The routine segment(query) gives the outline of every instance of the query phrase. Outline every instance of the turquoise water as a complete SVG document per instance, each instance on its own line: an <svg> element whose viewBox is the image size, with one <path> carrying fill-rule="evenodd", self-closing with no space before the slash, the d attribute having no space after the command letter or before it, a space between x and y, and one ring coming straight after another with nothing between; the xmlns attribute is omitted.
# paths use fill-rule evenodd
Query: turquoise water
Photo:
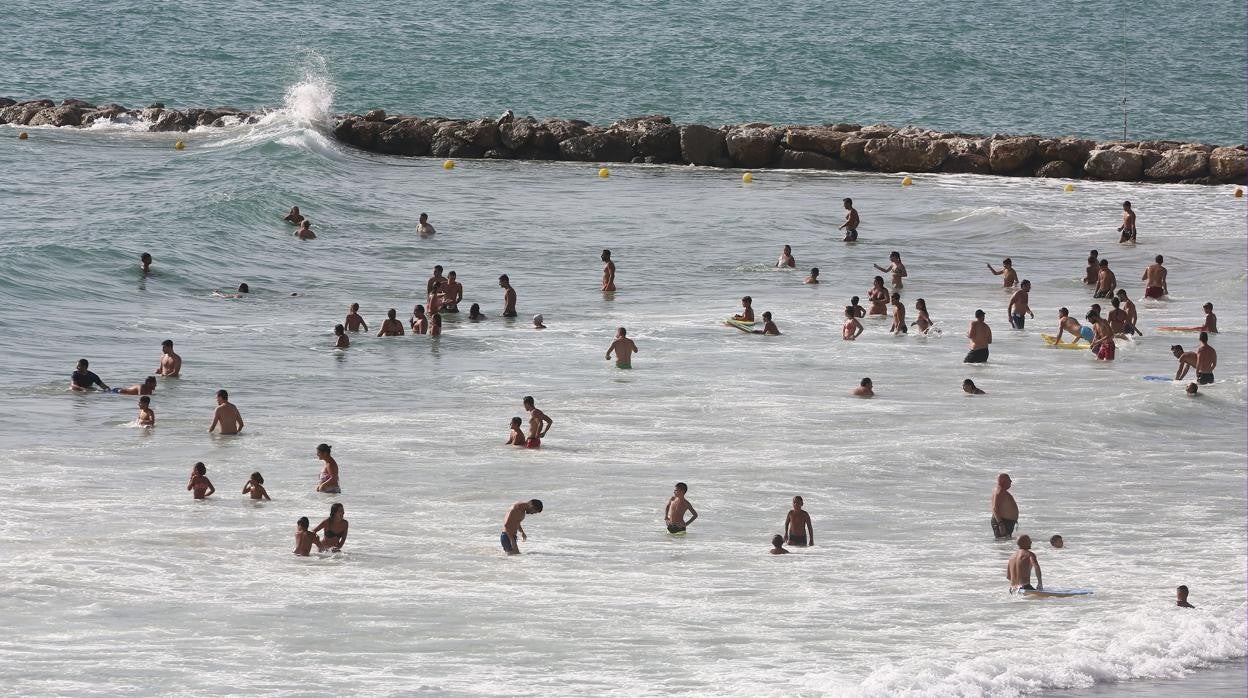
<svg viewBox="0 0 1248 698"><path fill-rule="evenodd" d="M336 105L343 110L381 109L422 115L483 116L513 108L518 114L583 118L599 123L652 112L709 124L749 121L809 123L840 121L907 123L955 131L1075 134L1097 138L1121 137L1123 87L1129 95L1129 136L1234 143L1245 141L1248 28L1243 2L1139 3L1021 3L996 0L968 5L865 0L767 5L723 1L606 3L488 1L464 6L430 2L322 4L297 2L153 3L125 0L104 6L17 2L0 7L0 25L5 27L5 68L0 95L74 97L140 106L159 99L172 106L272 106L318 54L338 88Z"/></svg>

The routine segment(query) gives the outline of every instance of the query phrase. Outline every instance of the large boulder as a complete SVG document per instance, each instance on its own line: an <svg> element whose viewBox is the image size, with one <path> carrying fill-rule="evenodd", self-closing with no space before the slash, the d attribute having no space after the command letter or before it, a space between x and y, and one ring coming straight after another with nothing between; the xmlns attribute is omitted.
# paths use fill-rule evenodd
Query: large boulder
<svg viewBox="0 0 1248 698"><path fill-rule="evenodd" d="M433 125L418 119L404 119L398 123L388 127L376 137L375 146L378 152L406 156L425 156L430 154L432 141L436 131Z"/></svg>
<svg viewBox="0 0 1248 698"><path fill-rule="evenodd" d="M542 126L553 136L556 142L561 142L570 138L576 137L584 134L590 125L586 122L577 120L570 120L547 118L541 122Z"/></svg>
<svg viewBox="0 0 1248 698"><path fill-rule="evenodd" d="M989 151L990 139L960 134L942 134L940 138L948 144L950 156L964 154L972 154L987 157Z"/></svg>
<svg viewBox="0 0 1248 698"><path fill-rule="evenodd" d="M374 109L367 112L363 117L364 121L377 122L385 122L387 115L384 109Z"/></svg>
<svg viewBox="0 0 1248 698"><path fill-rule="evenodd" d="M187 131L194 126L194 122L189 121L184 113L176 110L164 110L159 115L155 121L149 127L149 131L160 132L164 132Z"/></svg>
<svg viewBox="0 0 1248 698"><path fill-rule="evenodd" d="M886 138L897 133L898 129L887 124L879 123L862 127L857 130L857 135L863 139Z"/></svg>
<svg viewBox="0 0 1248 698"><path fill-rule="evenodd" d="M96 105L83 100L71 98L69 99L62 100L60 106L73 106L85 111L96 109Z"/></svg>
<svg viewBox="0 0 1248 698"><path fill-rule="evenodd" d="M1144 173L1147 178L1168 181L1174 181L1204 176L1208 173L1209 155L1198 150L1170 150L1156 163L1146 168Z"/></svg>
<svg viewBox="0 0 1248 698"><path fill-rule="evenodd" d="M0 109L0 121L11 124L20 125L27 125L34 116L44 110L54 106L49 99L34 101L22 102Z"/></svg>
<svg viewBox="0 0 1248 698"><path fill-rule="evenodd" d="M625 137L618 131L591 130L579 136L563 140L559 144L559 151L563 158L569 160L605 162L631 162L635 154Z"/></svg>
<svg viewBox="0 0 1248 698"><path fill-rule="evenodd" d="M32 126L49 125L58 127L69 126L81 126L82 108L75 106L61 106L42 109L30 118L28 125Z"/></svg>
<svg viewBox="0 0 1248 698"><path fill-rule="evenodd" d="M681 148L680 129L668 123L646 121L631 130L620 131L634 151L648 163L662 163L677 162L681 160Z"/></svg>
<svg viewBox="0 0 1248 698"><path fill-rule="evenodd" d="M681 158L686 163L703 166L730 166L731 162L727 151L725 135L722 131L710 128L706 126L695 124L681 127L679 135Z"/></svg>
<svg viewBox="0 0 1248 698"><path fill-rule="evenodd" d="M558 140L553 132L551 132L546 124L538 124L534 129L526 156L535 159L555 159L559 152Z"/></svg>
<svg viewBox="0 0 1248 698"><path fill-rule="evenodd" d="M0 108L11 106L17 104L17 101L11 98L7 97L0 97Z"/></svg>
<svg viewBox="0 0 1248 698"><path fill-rule="evenodd" d="M381 122L365 121L360 115L350 115L339 121L334 130L334 135L337 140L365 150L372 150L379 136L390 127Z"/></svg>
<svg viewBox="0 0 1248 698"><path fill-rule="evenodd" d="M931 172L939 168L949 153L949 147L946 141L936 140L910 136L892 135L887 137L870 139L864 145L864 154L868 161L876 170L884 172Z"/></svg>
<svg viewBox="0 0 1248 698"><path fill-rule="evenodd" d="M1075 166L1063 160L1054 160L1045 163L1036 170L1035 176L1043 178L1062 178L1067 179L1075 177L1077 173Z"/></svg>
<svg viewBox="0 0 1248 698"><path fill-rule="evenodd" d="M1096 145L1094 141L1070 137L1055 139L1044 139L1039 142L1037 152L1037 159L1045 161L1061 160L1077 167L1083 165Z"/></svg>
<svg viewBox="0 0 1248 698"><path fill-rule="evenodd" d="M455 132L456 137L483 149L489 149L497 147L500 143L499 133L497 125L494 119L485 118L472 121L464 125Z"/></svg>
<svg viewBox="0 0 1248 698"><path fill-rule="evenodd" d="M991 174L992 170L989 159L986 155L969 152L956 152L949 154L941 166L941 171L947 173L974 174Z"/></svg>
<svg viewBox="0 0 1248 698"><path fill-rule="evenodd" d="M840 159L854 166L863 167L867 166L869 162L865 153L865 147L869 139L861 136L859 132L855 132L841 144Z"/></svg>
<svg viewBox="0 0 1248 698"><path fill-rule="evenodd" d="M775 161L779 144L782 134L777 128L746 126L732 129L725 135L725 141L729 155L735 164L740 167L751 168L767 167Z"/></svg>
<svg viewBox="0 0 1248 698"><path fill-rule="evenodd" d="M815 152L833 158L839 157L842 143L849 137L848 133L825 128L786 128L780 143L789 150Z"/></svg>
<svg viewBox="0 0 1248 698"><path fill-rule="evenodd" d="M672 125L671 118L665 115L650 115L645 116L622 119L615 122L609 127L609 130L619 130L628 131L649 128L655 126L668 125Z"/></svg>
<svg viewBox="0 0 1248 698"><path fill-rule="evenodd" d="M499 124L498 128L500 140L503 146L513 151L523 151L530 145L537 122L531 117L518 119Z"/></svg>
<svg viewBox="0 0 1248 698"><path fill-rule="evenodd" d="M1212 177L1221 182L1248 183L1248 153L1241 148L1225 147L1218 147L1213 150L1209 157L1209 170Z"/></svg>
<svg viewBox="0 0 1248 698"><path fill-rule="evenodd" d="M1139 181L1143 171L1143 157L1138 151L1130 150L1117 150L1099 149L1093 151L1084 165L1084 172L1091 177L1098 179L1116 181Z"/></svg>
<svg viewBox="0 0 1248 698"><path fill-rule="evenodd" d="M824 126L834 131L843 132L856 132L862 129L862 125L857 123L837 122L836 123L826 124Z"/></svg>
<svg viewBox="0 0 1248 698"><path fill-rule="evenodd" d="M988 155L992 172L1000 174L1008 174L1017 172L1026 166L1037 150L1039 139L1034 137L1005 137L992 140L989 146Z"/></svg>
<svg viewBox="0 0 1248 698"><path fill-rule="evenodd" d="M782 149L776 167L784 169L842 170L846 168L845 164L838 159L816 152Z"/></svg>
<svg viewBox="0 0 1248 698"><path fill-rule="evenodd" d="M481 158L487 148L481 144L472 142L460 136L462 124L454 122L443 122L436 130L431 138L430 154L437 157Z"/></svg>

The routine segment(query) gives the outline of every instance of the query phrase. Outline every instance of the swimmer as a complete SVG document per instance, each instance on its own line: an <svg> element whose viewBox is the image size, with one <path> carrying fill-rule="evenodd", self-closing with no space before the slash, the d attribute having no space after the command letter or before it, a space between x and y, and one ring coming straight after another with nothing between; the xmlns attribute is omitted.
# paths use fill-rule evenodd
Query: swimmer
<svg viewBox="0 0 1248 698"><path fill-rule="evenodd" d="M301 214L298 206L292 206L290 210L283 220L294 225L299 225L304 221L304 216Z"/></svg>
<svg viewBox="0 0 1248 698"><path fill-rule="evenodd" d="M1099 272L1099 259L1097 250L1091 250L1090 254L1087 260L1087 265L1083 282L1086 285L1095 286Z"/></svg>
<svg viewBox="0 0 1248 698"><path fill-rule="evenodd" d="M698 518L698 514L692 505L686 498L688 487L685 482L677 482L674 487L673 494L669 499L664 509L664 519L668 532L672 534L682 533ZM684 517L689 513L689 519Z"/></svg>
<svg viewBox="0 0 1248 698"><path fill-rule="evenodd" d="M509 435L505 445L510 445L520 447L526 447L526 438L522 430L522 418L517 416L512 418L510 422Z"/></svg>
<svg viewBox="0 0 1248 698"><path fill-rule="evenodd" d="M971 322L965 335L969 341L970 349L964 358L964 363L986 363L989 356L989 346L992 342L992 334L991 329L985 321L985 312L981 309L977 309L975 313L975 319Z"/></svg>
<svg viewBox="0 0 1248 698"><path fill-rule="evenodd" d="M142 274L146 274L150 273L150 268L153 262L152 256L149 253L143 252L140 257Z"/></svg>
<svg viewBox="0 0 1248 698"><path fill-rule="evenodd" d="M322 535L322 545L334 552L339 552L345 543L349 529L349 523L344 517L345 511L342 502L336 502L331 505L329 516L320 523L313 529L313 533L324 531Z"/></svg>
<svg viewBox="0 0 1248 698"><path fill-rule="evenodd" d="M1213 383L1215 379L1213 372L1216 367L1217 359L1216 351L1208 343L1208 332L1201 332L1198 337L1199 345L1195 352L1197 362L1195 368L1198 383L1202 385Z"/></svg>
<svg viewBox="0 0 1248 698"><path fill-rule="evenodd" d="M1031 538L1027 535L1020 535L1017 541L1018 549L1007 563L1006 576L1010 583L1010 592L1013 593L1018 590L1030 590L1043 589L1042 572L1035 553L1031 551ZM1036 575L1036 587L1030 584L1033 568Z"/></svg>
<svg viewBox="0 0 1248 698"><path fill-rule="evenodd" d="M244 283L240 283L236 290L240 294L249 294L250 291L247 283L243 282Z"/></svg>
<svg viewBox="0 0 1248 698"><path fill-rule="evenodd" d="M339 467L335 459L331 454L332 447L324 442L316 446L316 456L322 463L322 468L315 491L330 494L341 494L339 475Z"/></svg>
<svg viewBox="0 0 1248 698"><path fill-rule="evenodd" d="M242 489L242 494L249 494L251 500L257 500L272 501L263 485L264 480L260 472L256 471L251 474L249 479L244 485Z"/></svg>
<svg viewBox="0 0 1248 698"><path fill-rule="evenodd" d="M435 282L433 287L427 298L428 312L430 315L439 311L445 297L445 290L446 278Z"/></svg>
<svg viewBox="0 0 1248 698"><path fill-rule="evenodd" d="M428 237L434 235L436 232L435 228L429 222L428 213L422 212L419 216L417 231L421 237Z"/></svg>
<svg viewBox="0 0 1248 698"><path fill-rule="evenodd" d="M891 303L893 307L893 318L892 325L890 329L895 335L907 334L907 326L905 320L905 308L901 301L899 293L895 292L891 294Z"/></svg>
<svg viewBox="0 0 1248 698"><path fill-rule="evenodd" d="M1029 294L1031 287L1030 280L1023 279L1019 288L1012 296L1007 307L1007 314L1012 329L1024 330L1025 315L1029 315L1034 320L1034 314L1029 307Z"/></svg>
<svg viewBox="0 0 1248 698"><path fill-rule="evenodd" d="M437 286L445 282L445 278L443 275L443 265L434 265L432 272L432 276L427 280L426 291L426 297L433 295Z"/></svg>
<svg viewBox="0 0 1248 698"><path fill-rule="evenodd" d="M622 369L631 369L631 356L639 351L634 341L627 337L627 331L625 327L618 327L616 336L606 352L606 359L611 360L613 352L616 356L616 367Z"/></svg>
<svg viewBox="0 0 1248 698"><path fill-rule="evenodd" d="M846 306L844 311L846 319L843 325L842 330L843 341L854 341L863 333L864 328L852 306Z"/></svg>
<svg viewBox="0 0 1248 698"><path fill-rule="evenodd" d="M89 364L88 359L80 359L76 365L76 369L71 375L71 389L78 391L87 391L91 390L96 386L103 390L107 391L112 390L93 372L88 370Z"/></svg>
<svg viewBox="0 0 1248 698"><path fill-rule="evenodd" d="M470 308L468 319L474 322L478 322L487 319L487 316L481 312L479 304L473 303Z"/></svg>
<svg viewBox="0 0 1248 698"><path fill-rule="evenodd" d="M852 395L855 396L865 398L870 398L875 397L875 393L873 391L873 382L869 377L865 377L860 380L860 385L852 391Z"/></svg>
<svg viewBox="0 0 1248 698"><path fill-rule="evenodd" d="M754 312L752 306L752 297L748 296L744 296L741 300L741 304L743 309L741 313L733 315L731 319L738 321L752 324L755 320Z"/></svg>
<svg viewBox="0 0 1248 698"><path fill-rule="evenodd" d="M146 395L141 397L138 402L138 422L140 426L151 427L155 427L155 416L154 412L150 407L151 397Z"/></svg>
<svg viewBox="0 0 1248 698"><path fill-rule="evenodd" d="M785 541L781 535L775 535L772 539L772 547L769 551L769 554L776 555L785 554L789 554L789 551L783 547Z"/></svg>
<svg viewBox="0 0 1248 698"><path fill-rule="evenodd" d="M350 345L350 340L346 333L345 327L341 324L336 324L333 331L336 337L335 348L340 349L347 349Z"/></svg>
<svg viewBox="0 0 1248 698"><path fill-rule="evenodd" d="M736 327L741 331L750 334L754 334L770 336L777 336L781 334L773 320L772 315L770 311L766 311L761 316L764 324L763 329L760 330L741 327Z"/></svg>
<svg viewBox="0 0 1248 698"><path fill-rule="evenodd" d="M897 289L903 288L902 279L908 276L906 268L902 262L899 252L891 251L889 257L890 264L887 268L877 265L873 265L875 269L887 273L891 273L892 286Z"/></svg>
<svg viewBox="0 0 1248 698"><path fill-rule="evenodd" d="M1119 242L1124 243L1128 242L1133 243L1137 242L1136 215L1132 208L1130 201L1124 201L1122 205L1123 212L1122 223L1117 229L1121 234Z"/></svg>
<svg viewBox="0 0 1248 698"><path fill-rule="evenodd" d="M846 211L845 221L842 225L838 227L838 230L845 230L845 236L842 242L855 242L858 238L858 233L857 229L860 223L860 217L854 206L851 198L843 198L843 206Z"/></svg>
<svg viewBox="0 0 1248 698"><path fill-rule="evenodd" d="M155 376L148 376L145 380L143 384L138 384L118 389L116 392L123 395L149 395L153 394L157 386L157 382Z"/></svg>
<svg viewBox="0 0 1248 698"><path fill-rule="evenodd" d="M784 526L785 535L782 541L792 546L805 547L814 545L813 523L809 514L803 509L804 501L801 496L795 496L792 501L792 508L786 515Z"/></svg>
<svg viewBox="0 0 1248 698"><path fill-rule="evenodd" d="M1007 539L1011 537L1018 521L1019 513L1017 502L1009 491L1013 481L1007 473L1000 473L997 478L990 502L991 517L990 522L995 539Z"/></svg>
<svg viewBox="0 0 1248 698"><path fill-rule="evenodd" d="M387 311L387 319L384 320L377 334L378 337L389 336L400 336L404 335L404 328L401 322L397 320L397 313L396 309L392 308Z"/></svg>
<svg viewBox="0 0 1248 698"><path fill-rule="evenodd" d="M1155 261L1144 270L1140 280L1146 281L1145 298L1158 299L1168 295L1167 274L1167 269L1163 266L1164 256L1159 254L1155 256Z"/></svg>
<svg viewBox="0 0 1248 698"><path fill-rule="evenodd" d="M1109 323L1096 312L1090 312L1086 319L1092 324L1093 334L1093 339L1090 346L1091 351L1096 355L1098 361L1111 361L1115 359L1116 347L1113 337L1113 330Z"/></svg>
<svg viewBox="0 0 1248 698"><path fill-rule="evenodd" d="M524 410L529 413L529 434L525 444L526 448L535 449L540 447L541 441L546 435L553 424L553 419L536 407L533 396L525 396L522 402Z"/></svg>
<svg viewBox="0 0 1248 698"><path fill-rule="evenodd" d="M308 530L310 523L306 516L297 519L297 528L295 536L295 547L293 554L299 556L310 556L311 548L316 545L318 552L324 551L324 547L317 536Z"/></svg>
<svg viewBox="0 0 1248 698"><path fill-rule="evenodd" d="M783 248L776 265L777 268L796 268L796 262L792 254L791 246L786 244Z"/></svg>
<svg viewBox="0 0 1248 698"><path fill-rule="evenodd" d="M925 299L920 298L916 300L915 307L917 314L917 318L915 322L911 323L911 326L916 326L920 334L927 334L934 325L930 318L926 304Z"/></svg>
<svg viewBox="0 0 1248 698"><path fill-rule="evenodd" d="M1003 276L1003 288L1008 289L1014 287L1018 280L1017 272L1014 270L1011 258L1005 258L1002 262L1002 269L998 271L989 263L986 265L994 275Z"/></svg>
<svg viewBox="0 0 1248 698"><path fill-rule="evenodd" d="M1126 334L1127 320L1128 315L1121 307L1121 301L1115 296L1110 299L1111 309L1105 317L1115 335L1120 336L1125 338Z"/></svg>
<svg viewBox="0 0 1248 698"><path fill-rule="evenodd" d="M887 311L886 305L890 297L889 293L884 286L884 281L882 276L875 276L873 280L873 285L868 293L867 300L871 304L867 314L873 316L881 316L886 315Z"/></svg>
<svg viewBox="0 0 1248 698"><path fill-rule="evenodd" d="M613 292L617 290L615 285L616 267L614 262L611 258L611 251L605 248L599 257L604 264L602 274L602 281L601 290L604 292Z"/></svg>
<svg viewBox="0 0 1248 698"><path fill-rule="evenodd" d="M1109 298L1116 287L1116 277L1109 267L1109 261L1106 259L1100 259L1099 264L1099 269L1093 298Z"/></svg>
<svg viewBox="0 0 1248 698"><path fill-rule="evenodd" d="M448 274L443 287L441 303L441 312L446 313L458 313L458 303L462 301L463 297L463 284L457 280L457 271L451 270Z"/></svg>
<svg viewBox="0 0 1248 698"><path fill-rule="evenodd" d="M442 315L439 313L433 313L430 319L429 335L432 337L440 336L442 332Z"/></svg>
<svg viewBox="0 0 1248 698"><path fill-rule="evenodd" d="M1218 333L1216 316L1213 312L1213 304L1210 302L1206 302L1202 307L1205 313L1205 319L1202 327L1203 331L1213 334Z"/></svg>
<svg viewBox="0 0 1248 698"><path fill-rule="evenodd" d="M1123 330L1128 336L1133 335L1143 336L1143 333L1138 330L1138 316L1136 306L1129 298L1126 290L1121 288L1116 291L1116 296L1122 309L1126 314L1126 318Z"/></svg>
<svg viewBox="0 0 1248 698"><path fill-rule="evenodd" d="M1054 534L1056 535L1051 536L1050 541L1051 546L1056 549L1060 549L1064 548L1064 541L1063 536Z"/></svg>
<svg viewBox="0 0 1248 698"><path fill-rule="evenodd" d="M305 218L300 222L299 227L293 235L300 240L312 240L317 238L316 234L310 229L310 220Z"/></svg>
<svg viewBox="0 0 1248 698"><path fill-rule="evenodd" d="M544 324L544 319L541 314L533 315L532 322L534 328L539 330L548 328Z"/></svg>
<svg viewBox="0 0 1248 698"><path fill-rule="evenodd" d="M344 320L344 324L347 331L352 332L356 332L362 329L368 332L368 326L364 319L359 312L359 303L352 303Z"/></svg>
<svg viewBox="0 0 1248 698"><path fill-rule="evenodd" d="M849 306L853 311L856 318L864 318L866 315L866 308L860 304L860 300L858 296L851 297Z"/></svg>
<svg viewBox="0 0 1248 698"><path fill-rule="evenodd" d="M230 435L239 433L244 427L244 423L240 413L236 406L228 401L228 392L222 389L217 391L216 396L218 407L214 410L212 422L208 430L210 434L220 425L222 435Z"/></svg>
<svg viewBox="0 0 1248 698"><path fill-rule="evenodd" d="M507 555L515 555L520 554L517 538L518 533L520 540L527 541L527 535L522 526L522 522L527 515L541 513L544 508L540 499L532 499L526 502L516 502L509 510L505 518L500 540L503 549Z"/></svg>
<svg viewBox="0 0 1248 698"><path fill-rule="evenodd" d="M820 283L818 279L819 275L819 269L816 267L811 269L809 274L806 278L803 283L809 285L814 285Z"/></svg>
<svg viewBox="0 0 1248 698"><path fill-rule="evenodd" d="M962 388L965 393L973 395L983 395L987 393L976 386L972 379L967 378L962 382Z"/></svg>
<svg viewBox="0 0 1248 698"><path fill-rule="evenodd" d="M206 476L206 465L201 462L197 462L193 467L188 484L186 489L193 492L193 498L197 500L201 500L215 493L215 488Z"/></svg>
<svg viewBox="0 0 1248 698"><path fill-rule="evenodd" d="M1189 383L1185 390L1186 394L1193 397L1197 397L1199 392L1197 383Z"/></svg>
<svg viewBox="0 0 1248 698"><path fill-rule="evenodd" d="M411 318L409 320L409 325L411 330L414 335L420 335L427 334L428 330L428 319L423 305L417 304L414 308Z"/></svg>
<svg viewBox="0 0 1248 698"><path fill-rule="evenodd" d="M501 316L512 318L517 317L516 305L517 297L516 290L511 286L508 275L504 274L499 277L498 282L499 286L504 289L504 308Z"/></svg>
<svg viewBox="0 0 1248 698"><path fill-rule="evenodd" d="M1186 585L1179 585L1176 590L1176 605L1177 607L1194 609L1195 607L1188 602L1189 590Z"/></svg>
<svg viewBox="0 0 1248 698"><path fill-rule="evenodd" d="M170 339L166 339L161 344L162 355L160 359L158 367L154 374L166 377L179 377L182 364L182 358L173 349L173 341Z"/></svg>

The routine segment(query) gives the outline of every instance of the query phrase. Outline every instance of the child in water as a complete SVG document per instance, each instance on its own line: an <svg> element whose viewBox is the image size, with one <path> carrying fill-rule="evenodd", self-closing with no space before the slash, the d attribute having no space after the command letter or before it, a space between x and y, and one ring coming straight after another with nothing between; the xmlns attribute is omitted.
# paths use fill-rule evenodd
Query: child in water
<svg viewBox="0 0 1248 698"><path fill-rule="evenodd" d="M505 445L511 445L521 447L526 446L526 437L522 429L522 421L521 417L512 417L510 424L509 438Z"/></svg>
<svg viewBox="0 0 1248 698"><path fill-rule="evenodd" d="M215 493L215 488L206 476L206 465L202 462L197 462L194 466L188 483L187 490L193 492L193 499L201 500Z"/></svg>
<svg viewBox="0 0 1248 698"><path fill-rule="evenodd" d="M306 516L297 519L297 528L295 536L295 547L293 554L299 556L310 556L311 548L315 545L319 552L324 550L324 547L317 535L309 531L309 520Z"/></svg>
<svg viewBox="0 0 1248 698"><path fill-rule="evenodd" d="M843 340L852 341L862 334L864 329L853 306L845 306L845 313L846 320L842 329Z"/></svg>
<svg viewBox="0 0 1248 698"><path fill-rule="evenodd" d="M264 480L260 472L257 471L252 473L248 482L242 487L242 494L250 494L251 500L259 500L272 501L263 485Z"/></svg>
<svg viewBox="0 0 1248 698"><path fill-rule="evenodd" d="M782 535L775 535L772 539L772 549L768 552L773 555L786 554L790 552L783 547L784 539Z"/></svg>
<svg viewBox="0 0 1248 698"><path fill-rule="evenodd" d="M155 417L154 412L150 407L151 396L141 396L139 400L138 422L140 426L151 427L155 426Z"/></svg>

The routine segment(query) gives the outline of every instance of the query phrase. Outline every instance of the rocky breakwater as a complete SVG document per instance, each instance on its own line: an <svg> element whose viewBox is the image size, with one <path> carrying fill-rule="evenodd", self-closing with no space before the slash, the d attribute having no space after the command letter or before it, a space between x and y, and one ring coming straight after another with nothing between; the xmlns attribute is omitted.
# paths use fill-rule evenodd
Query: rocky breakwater
<svg viewBox="0 0 1248 698"><path fill-rule="evenodd" d="M724 126L676 125L666 115L625 119L604 127L577 120L502 117L469 120L391 115L382 110L339 117L332 130L337 141L376 153L406 156L680 164L757 169L770 168L922 173L931 172L1208 184L1248 182L1248 150L1243 145L1228 147L1170 141L1125 141L1097 142L1079 138L945 133L917 128L840 123L817 126L779 126L763 123Z"/></svg>
<svg viewBox="0 0 1248 698"><path fill-rule="evenodd" d="M146 124L149 131L164 132L185 132L200 126L222 127L242 123L256 123L262 114L248 112L233 107L193 108L184 110L166 109L163 103L157 102L143 109L130 109L117 104L96 105L82 100L66 99L57 104L48 99L20 101L0 96L0 124L23 126L89 127L101 121Z"/></svg>

